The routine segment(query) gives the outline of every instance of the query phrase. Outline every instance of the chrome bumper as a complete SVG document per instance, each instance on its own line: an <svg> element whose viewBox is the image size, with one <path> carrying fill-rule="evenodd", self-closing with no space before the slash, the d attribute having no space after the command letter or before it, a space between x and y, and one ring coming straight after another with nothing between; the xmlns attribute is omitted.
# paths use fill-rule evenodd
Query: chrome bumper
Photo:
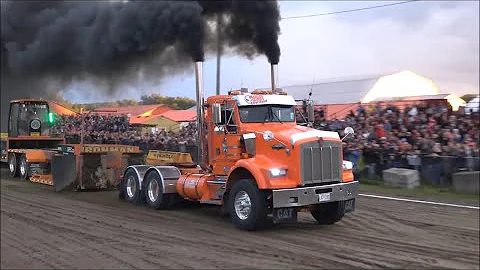
<svg viewBox="0 0 480 270"><path fill-rule="evenodd" d="M343 201L353 199L357 196L359 183L357 180L352 182L310 187L300 188L285 189L273 190L273 208L278 208L302 206L339 201Z"/></svg>

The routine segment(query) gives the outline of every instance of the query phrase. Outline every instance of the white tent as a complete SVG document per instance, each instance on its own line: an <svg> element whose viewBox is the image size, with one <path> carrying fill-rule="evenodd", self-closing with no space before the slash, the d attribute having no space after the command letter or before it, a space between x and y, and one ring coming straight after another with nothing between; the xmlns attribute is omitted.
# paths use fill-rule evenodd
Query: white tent
<svg viewBox="0 0 480 270"><path fill-rule="evenodd" d="M474 113L478 113L480 110L480 95L479 95L468 102L465 106L465 114L470 115L468 114Z"/></svg>

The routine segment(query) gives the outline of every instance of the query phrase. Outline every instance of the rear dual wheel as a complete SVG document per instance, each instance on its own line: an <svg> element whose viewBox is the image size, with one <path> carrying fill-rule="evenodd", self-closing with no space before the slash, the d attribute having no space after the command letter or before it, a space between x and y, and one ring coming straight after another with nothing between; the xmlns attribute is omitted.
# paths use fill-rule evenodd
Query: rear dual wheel
<svg viewBox="0 0 480 270"><path fill-rule="evenodd" d="M162 209L166 209L169 207L171 199L172 194L164 194L164 191L162 181L160 175L157 171L153 170L146 174L144 187L145 193L145 199L148 205L153 208L157 210Z"/></svg>
<svg viewBox="0 0 480 270"><path fill-rule="evenodd" d="M16 177L20 176L21 179L26 180L29 178L29 164L26 159L26 154L22 154L19 158L16 154L12 153L10 154L9 155L8 160L9 172L11 177Z"/></svg>
<svg viewBox="0 0 480 270"><path fill-rule="evenodd" d="M142 185L141 189L139 179L137 173L133 170L129 170L125 173L122 190L119 196L125 198L128 202L135 203L141 203L145 200L149 206L155 209L166 209L169 205L171 200L171 194L164 194L163 189L162 181L160 176L157 171L152 171L148 172L145 176Z"/></svg>
<svg viewBox="0 0 480 270"><path fill-rule="evenodd" d="M27 162L25 154L23 154L20 158L19 166L19 170L20 178L24 180L28 180L29 176L29 163Z"/></svg>
<svg viewBox="0 0 480 270"><path fill-rule="evenodd" d="M141 192L138 176L134 170L130 169L125 173L125 174L122 185L121 197L125 198L126 201L133 203L139 203L141 200L142 195Z"/></svg>
<svg viewBox="0 0 480 270"><path fill-rule="evenodd" d="M11 177L18 177L19 175L19 169L18 162L18 158L16 154L10 153L8 157L8 161L9 171Z"/></svg>

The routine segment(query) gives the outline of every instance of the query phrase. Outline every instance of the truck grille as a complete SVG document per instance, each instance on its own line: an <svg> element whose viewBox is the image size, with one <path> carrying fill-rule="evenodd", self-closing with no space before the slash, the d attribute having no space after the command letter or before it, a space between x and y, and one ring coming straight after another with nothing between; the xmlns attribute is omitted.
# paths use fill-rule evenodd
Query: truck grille
<svg viewBox="0 0 480 270"><path fill-rule="evenodd" d="M341 180L342 165L341 154L341 144L337 142L325 141L306 142L300 146L301 156L301 179L303 185L309 184L333 182L340 182Z"/></svg>

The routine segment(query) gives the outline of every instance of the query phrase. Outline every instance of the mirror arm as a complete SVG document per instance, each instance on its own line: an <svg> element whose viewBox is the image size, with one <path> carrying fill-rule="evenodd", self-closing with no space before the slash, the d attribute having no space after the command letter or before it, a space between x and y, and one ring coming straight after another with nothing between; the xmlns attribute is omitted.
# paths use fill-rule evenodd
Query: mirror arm
<svg viewBox="0 0 480 270"><path fill-rule="evenodd" d="M353 133L348 133L345 135L344 136L341 140L342 141L350 135Z"/></svg>

